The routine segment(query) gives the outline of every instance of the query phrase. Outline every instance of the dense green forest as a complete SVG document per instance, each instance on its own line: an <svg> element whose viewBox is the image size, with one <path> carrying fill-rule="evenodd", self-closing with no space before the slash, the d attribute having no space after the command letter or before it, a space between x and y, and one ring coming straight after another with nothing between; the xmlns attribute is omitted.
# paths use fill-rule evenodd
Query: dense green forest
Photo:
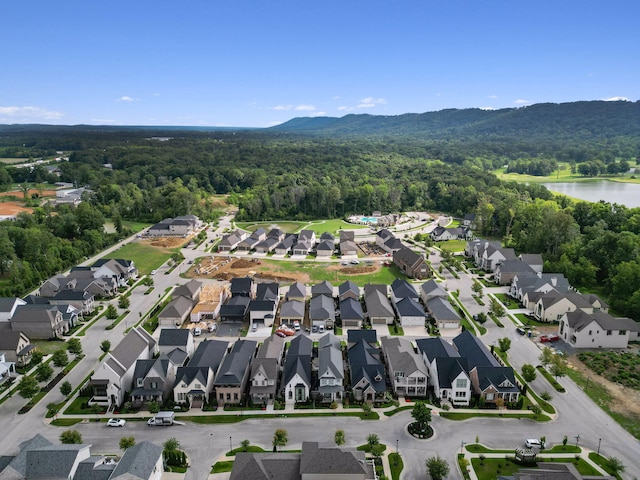
<svg viewBox="0 0 640 480"><path fill-rule="evenodd" d="M189 212L211 221L220 213L212 206L211 194L227 194L228 201L238 206L238 220L307 219L339 217L357 213L427 210L459 215L476 212L480 220L477 235L498 238L519 252L543 253L547 271L562 271L576 287L600 293L609 300L616 313L640 319L640 210L604 203L573 202L565 197L554 197L543 186L501 182L489 170L508 164L515 170L540 175L554 169L558 160L572 159L576 169L592 161L620 168L621 162L636 162L640 129L629 128L629 111L638 113L638 105L627 102L585 102L567 107L559 119L549 117L558 107L545 105L497 112L490 122L484 111L445 111L437 121L429 113L430 129L407 126L403 134L394 133L396 117L367 117L371 135L334 135L335 124L324 133L281 128L276 130L230 131L100 127L0 126L0 157L36 158L63 150L70 161L57 163L60 176L49 173L43 165L30 168L0 167L0 188L8 188L11 183L40 183L60 180L88 187L94 192L79 209L39 207L33 215L21 214L18 220L0 223L0 272L12 280L1 294L20 293L116 239L104 233L101 224L103 217L153 222ZM308 119L289 122L289 126L302 125L332 125L333 119ZM428 121L410 116L401 120L407 125ZM501 123L500 135L481 133ZM567 125L583 124L573 137ZM387 132L379 126L380 122L392 125ZM581 113L580 118L568 119L569 113ZM520 117L528 111L529 118L528 123ZM469 127L460 126L463 116Z"/></svg>

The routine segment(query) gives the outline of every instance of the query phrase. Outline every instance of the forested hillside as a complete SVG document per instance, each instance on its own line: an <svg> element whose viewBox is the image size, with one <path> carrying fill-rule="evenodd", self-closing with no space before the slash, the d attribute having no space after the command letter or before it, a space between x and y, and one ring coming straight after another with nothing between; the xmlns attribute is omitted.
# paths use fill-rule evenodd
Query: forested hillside
<svg viewBox="0 0 640 480"><path fill-rule="evenodd" d="M512 133L501 138L479 134L499 124L480 110L440 112L444 117L423 121L441 132L438 138L394 134L353 136L313 135L275 131L208 131L146 128L18 126L0 128L0 157L35 158L64 150L70 161L57 163L60 178L39 165L31 168L0 167L0 188L61 180L90 188L94 193L87 198L87 205L76 211L40 207L33 215L21 214L18 220L0 223L0 274L11 276L10 290L17 294L113 240L98 227L101 217L152 222L190 212L210 221L218 215L210 195L223 194L238 207L238 220L312 219L338 217L359 213L423 210L454 214L476 213L480 219L477 235L499 238L519 252L543 253L549 271L563 271L576 286L597 291L609 299L616 312L640 319L640 209L629 209L619 205L578 203L562 197L556 199L542 186L500 182L489 170L511 162L518 168L548 171L560 155L579 155L583 162L623 163L636 161L639 130L629 131L639 121L628 117L639 105L626 102L587 102L571 105L576 118L560 117L550 127L549 106L493 112ZM584 124L584 128L560 147L553 143L571 131L567 125ZM529 125L520 115L528 110L536 113L537 123ZM621 123L611 115L618 108L626 112ZM600 123L587 114L593 106L600 115ZM475 134L451 134L456 128ZM365 117L373 124L381 120L376 117ZM409 126L412 116L401 116ZM467 118L467 126L461 126L461 117ZM331 119L317 119L326 126ZM397 118L386 117L390 124Z"/></svg>

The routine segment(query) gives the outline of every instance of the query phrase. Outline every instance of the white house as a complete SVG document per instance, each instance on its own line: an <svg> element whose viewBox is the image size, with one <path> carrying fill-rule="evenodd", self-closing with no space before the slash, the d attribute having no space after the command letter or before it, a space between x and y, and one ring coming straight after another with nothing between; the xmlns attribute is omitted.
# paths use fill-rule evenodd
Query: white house
<svg viewBox="0 0 640 480"><path fill-rule="evenodd" d="M568 343L576 348L616 348L620 349L627 348L630 337L637 339L639 324L631 319L627 318L615 318L605 312L587 313L581 310L565 313L560 320L559 331L559 336Z"/></svg>

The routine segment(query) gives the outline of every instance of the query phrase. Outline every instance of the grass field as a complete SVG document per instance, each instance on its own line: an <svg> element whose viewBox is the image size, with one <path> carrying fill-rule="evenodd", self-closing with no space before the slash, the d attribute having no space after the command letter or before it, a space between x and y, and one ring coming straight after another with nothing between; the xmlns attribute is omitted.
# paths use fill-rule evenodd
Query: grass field
<svg viewBox="0 0 640 480"><path fill-rule="evenodd" d="M436 245L438 247L442 250L446 250L455 253L464 251L465 247L466 247L467 241L463 240L449 240L445 241L437 242Z"/></svg>
<svg viewBox="0 0 640 480"><path fill-rule="evenodd" d="M0 163L7 164L12 164L25 163L29 161L29 159L27 158L9 158L3 157L5 158L0 158Z"/></svg>
<svg viewBox="0 0 640 480"><path fill-rule="evenodd" d="M340 219L333 219L331 220L316 220L308 222L279 221L257 222L237 222L236 226L244 230L253 231L261 227L268 231L270 228L277 227L287 233L296 233L303 229L313 230L318 235L327 232L337 235L339 229L364 229L368 226L352 224Z"/></svg>
<svg viewBox="0 0 640 480"><path fill-rule="evenodd" d="M532 183L562 183L585 182L591 182L605 180L617 182L636 183L640 183L640 178L633 178L629 175L601 175L597 177L587 177L577 174L572 174L568 163L563 162L559 162L560 169L555 171L552 175L546 176L536 176L512 173L506 173L506 168L498 169L492 172L500 179L506 181L510 181Z"/></svg>
<svg viewBox="0 0 640 480"><path fill-rule="evenodd" d="M179 251L180 247L172 248L165 248L155 247L144 243L132 242L125 245L119 249L104 256L103 258L120 258L133 260L138 270L142 274L149 274L152 270L156 269L169 259L172 254Z"/></svg>

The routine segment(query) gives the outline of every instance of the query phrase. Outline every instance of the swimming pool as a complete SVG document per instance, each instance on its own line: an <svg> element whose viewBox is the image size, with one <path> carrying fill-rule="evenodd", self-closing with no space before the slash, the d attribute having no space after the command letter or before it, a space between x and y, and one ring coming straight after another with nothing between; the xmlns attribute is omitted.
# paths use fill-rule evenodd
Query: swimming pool
<svg viewBox="0 0 640 480"><path fill-rule="evenodd" d="M378 218L374 217L360 217L360 219L359 219L362 223L366 223L377 224L378 222Z"/></svg>

